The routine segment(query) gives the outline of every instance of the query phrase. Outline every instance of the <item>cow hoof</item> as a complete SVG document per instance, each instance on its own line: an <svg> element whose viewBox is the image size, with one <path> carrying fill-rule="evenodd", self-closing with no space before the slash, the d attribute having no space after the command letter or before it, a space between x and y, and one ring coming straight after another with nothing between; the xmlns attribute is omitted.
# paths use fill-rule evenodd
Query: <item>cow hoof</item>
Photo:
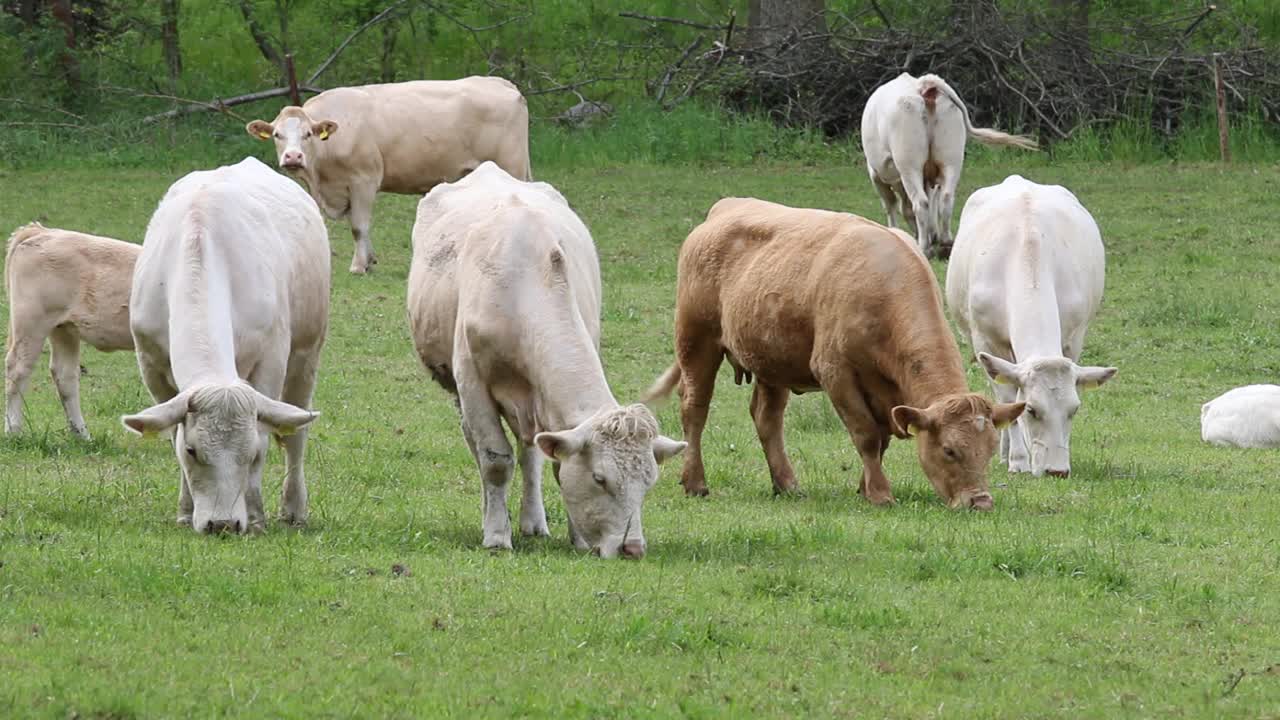
<svg viewBox="0 0 1280 720"><path fill-rule="evenodd" d="M368 271L367 267L352 264L349 270L350 273L356 275L365 275Z"/></svg>
<svg viewBox="0 0 1280 720"><path fill-rule="evenodd" d="M493 551L511 550L513 546L509 536L489 536L484 539L483 548Z"/></svg>
<svg viewBox="0 0 1280 720"><path fill-rule="evenodd" d="M297 528L307 527L308 519L307 515L290 512L282 512L278 517L279 522L290 527ZM260 520L257 524L263 524Z"/></svg>
<svg viewBox="0 0 1280 720"><path fill-rule="evenodd" d="M176 518L176 524L181 527L190 527L192 524L192 514L189 513L185 514L179 514Z"/></svg>
<svg viewBox="0 0 1280 720"><path fill-rule="evenodd" d="M1011 460L1008 465L1008 471L1010 474L1019 473L1031 473L1031 468L1028 461Z"/></svg>
<svg viewBox="0 0 1280 720"><path fill-rule="evenodd" d="M701 486L685 487L685 494L689 497L705 497L709 495L709 489L704 485Z"/></svg>
<svg viewBox="0 0 1280 720"><path fill-rule="evenodd" d="M528 537L549 537L550 533L545 521L540 524L521 524L521 534Z"/></svg>
<svg viewBox="0 0 1280 720"><path fill-rule="evenodd" d="M868 495L867 498L872 505L883 507L894 505L897 502L891 494L886 493L882 495Z"/></svg>

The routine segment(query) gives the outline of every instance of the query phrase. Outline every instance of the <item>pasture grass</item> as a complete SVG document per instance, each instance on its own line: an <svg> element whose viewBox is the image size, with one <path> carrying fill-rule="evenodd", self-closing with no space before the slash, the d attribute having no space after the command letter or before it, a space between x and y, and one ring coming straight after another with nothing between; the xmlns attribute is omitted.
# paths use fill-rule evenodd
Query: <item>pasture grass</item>
<svg viewBox="0 0 1280 720"><path fill-rule="evenodd" d="M274 526L262 537L203 538L175 526L176 466L167 443L128 437L116 418L149 405L132 356L85 350L82 394L93 442L72 440L44 369L28 397L28 433L0 440L0 717L259 717L1239 717L1280 717L1280 542L1276 452L1212 449L1198 441L1198 406L1232 386L1275 380L1280 369L1280 253L1274 213L1280 170L1274 165L1073 164L1005 152L967 168L960 196L1016 172L1073 189L1103 227L1109 262L1106 300L1086 345L1085 362L1120 366L1118 378L1087 396L1075 428L1071 479L1014 477L992 463L993 514L947 512L924 479L909 442L894 442L885 465L899 504L872 509L854 492L860 463L826 398L815 393L792 399L786 438L803 492L776 499L746 410L749 394L723 369L705 440L710 498L686 499L678 486L679 459L666 466L644 509L649 555L641 562L599 561L571 550L555 483L546 483L551 539L516 539L513 553L481 550L479 480L461 439L453 403L418 367L407 331L404 307L414 197L380 196L375 219L376 273L359 279L344 272L352 246L346 225L330 225L335 285L308 460L313 523L301 532ZM674 262L680 241L722 195L752 195L797 205L844 209L880 219L879 203L857 161L761 163L744 168L631 165L576 169L550 163L538 176L557 185L591 228L599 246L605 289L603 359L613 391L624 401L635 398L671 360ZM0 228L32 220L140 241L151 212L178 170L67 168L3 172ZM268 512L276 508L284 460L272 450L267 473ZM679 437L678 411L668 406L659 415L665 432ZM972 388L987 387L963 342Z"/></svg>

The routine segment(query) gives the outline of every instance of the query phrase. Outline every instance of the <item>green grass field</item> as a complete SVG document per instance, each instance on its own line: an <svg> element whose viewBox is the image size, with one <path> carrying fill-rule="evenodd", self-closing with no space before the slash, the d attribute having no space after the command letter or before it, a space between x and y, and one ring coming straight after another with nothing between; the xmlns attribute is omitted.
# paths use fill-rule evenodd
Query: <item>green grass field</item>
<svg viewBox="0 0 1280 720"><path fill-rule="evenodd" d="M644 509L649 553L641 562L599 561L571 550L555 483L546 483L552 539L517 539L513 553L481 550L479 479L462 440L452 401L420 369L408 337L404 306L414 197L381 196L373 233L381 263L372 277L349 277L350 235L345 225L330 225L336 283L309 453L312 523L300 532L273 526L261 537L201 537L174 525L177 467L167 443L128 437L117 417L150 405L131 355L85 352L82 394L93 443L71 440L46 371L34 379L25 436L0 440L0 717L808 717L1280 717L1280 453L1213 449L1199 442L1199 404L1234 386L1276 380L1280 366L1280 245L1275 235L1280 166L1065 164L1004 154L967 168L960 198L1013 172L1070 187L1099 220L1108 249L1108 287L1083 362L1120 366L1117 379L1088 395L1075 427L1071 479L1012 477L993 462L994 514L948 512L924 479L909 442L895 442L886 464L899 504L873 509L857 495L858 457L825 397L813 393L792 400L786 436L803 493L776 500L747 412L749 394L724 367L707 432L708 500L685 499L678 484L679 460L666 466ZM618 399L633 400L671 360L675 257L682 238L722 195L744 195L881 217L878 201L859 163L839 165L760 164L737 168L626 166L590 170L552 165L536 172L560 188L596 236L605 284L604 360ZM148 218L176 171L68 169L0 173L0 229L30 220L141 241ZM272 449L267 482L268 512L275 509L284 460ZM680 436L678 411L669 405L659 416L665 433ZM973 388L988 387L962 344Z"/></svg>

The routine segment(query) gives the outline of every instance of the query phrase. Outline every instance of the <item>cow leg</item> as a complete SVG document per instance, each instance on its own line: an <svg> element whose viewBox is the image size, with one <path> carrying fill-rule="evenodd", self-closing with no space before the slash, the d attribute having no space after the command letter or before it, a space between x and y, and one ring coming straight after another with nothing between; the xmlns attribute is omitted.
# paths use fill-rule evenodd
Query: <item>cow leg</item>
<svg viewBox="0 0 1280 720"><path fill-rule="evenodd" d="M72 326L55 327L50 335L51 355L50 367L52 378L60 398L71 433L86 441L91 439L80 407L80 343L78 334Z"/></svg>
<svg viewBox="0 0 1280 720"><path fill-rule="evenodd" d="M1001 442L1002 456L1006 459L1009 473L1030 473L1031 469L1028 450L1026 446L1024 433L1017 419L1001 430ZM1007 384L996 384L995 388L997 400L1001 403L1017 403L1017 387ZM1003 452L1007 445L1007 453Z"/></svg>
<svg viewBox="0 0 1280 720"><path fill-rule="evenodd" d="M376 188L351 187L350 192L350 204L349 217L355 247L350 272L354 274L365 274L376 261L371 239L371 229L372 215L376 193Z"/></svg>
<svg viewBox="0 0 1280 720"><path fill-rule="evenodd" d="M688 444L684 457L681 482L687 496L705 496L709 493L705 480L701 438L705 425L714 388L717 370L723 359L723 351L716 343L704 341L686 344L677 339L677 360L681 366L683 394L681 398L681 416L684 439Z"/></svg>
<svg viewBox="0 0 1280 720"><path fill-rule="evenodd" d="M139 353L137 357L143 382L156 404L166 402L178 394L177 388L170 384L164 368L149 361L146 353ZM179 508L176 521L179 526L191 526L194 505L185 471L179 462L180 475L179 486ZM170 441L176 452L181 452L176 446L176 429L170 433Z"/></svg>
<svg viewBox="0 0 1280 720"><path fill-rule="evenodd" d="M958 166L954 169L946 165L942 165L938 182L938 190L935 204L937 215L935 225L940 241L940 252L943 258L948 258L954 241L951 232L951 225L954 208L956 190L960 177Z"/></svg>
<svg viewBox="0 0 1280 720"><path fill-rule="evenodd" d="M542 494L542 476L544 465L544 456L535 444L522 445L519 461L523 480L523 490L520 514L520 526L522 534L528 536L549 536Z"/></svg>
<svg viewBox="0 0 1280 720"><path fill-rule="evenodd" d="M282 486L279 515L280 521L295 526L305 526L309 516L309 496L304 470L305 452L309 426L304 426L291 435L284 436L281 441L284 447L286 456L286 476ZM291 357L281 397L283 401L304 409L311 409L317 374L319 349L310 353L299 353Z"/></svg>
<svg viewBox="0 0 1280 720"><path fill-rule="evenodd" d="M860 492L874 505L886 505L894 502L889 482L883 471L881 459L887 447L884 431L867 405L854 376L847 372L838 371L834 377L819 379L851 437L863 464Z"/></svg>
<svg viewBox="0 0 1280 720"><path fill-rule="evenodd" d="M899 227L899 206L898 197L894 190L893 186L880 180L873 169L870 174L873 185L881 198L882 204L887 216L887 223L889 227L895 228Z"/></svg>
<svg viewBox="0 0 1280 720"><path fill-rule="evenodd" d="M901 181L893 186L897 200L897 204L906 223L906 229L910 230L913 237L918 237L918 224L911 201L901 183Z"/></svg>
<svg viewBox="0 0 1280 720"><path fill-rule="evenodd" d="M934 257L934 243L936 231L933 221L935 212L931 207L929 193L924 186L922 176L917 172L907 171L902 174L902 187L912 207L912 214L915 218L917 229L917 240L921 250L927 257Z"/></svg>
<svg viewBox="0 0 1280 720"><path fill-rule="evenodd" d="M14 327L10 325L13 336L9 338L9 347L6 355L5 378L6 407L5 432L12 434L21 432L23 428L24 397L29 387L31 374L43 350L44 338L48 331L37 334Z"/></svg>
<svg viewBox="0 0 1280 720"><path fill-rule="evenodd" d="M590 551L590 546L582 536L577 531L571 518L566 514L566 520L568 528L568 533L570 541L576 549L583 551ZM560 466L560 462L552 460L552 466L553 474L558 487L560 484L559 474Z"/></svg>
<svg viewBox="0 0 1280 720"><path fill-rule="evenodd" d="M788 389L768 385L756 381L750 404L750 409L757 433L765 454L773 484L775 494L783 494L795 490L796 482L793 470L785 451L783 436L784 414L789 398Z"/></svg>
<svg viewBox="0 0 1280 720"><path fill-rule="evenodd" d="M512 450L502 426L498 408L467 362L455 363L455 377L457 378L464 436L476 461L482 479L483 546L492 549L512 549L511 528L506 495L514 467Z"/></svg>

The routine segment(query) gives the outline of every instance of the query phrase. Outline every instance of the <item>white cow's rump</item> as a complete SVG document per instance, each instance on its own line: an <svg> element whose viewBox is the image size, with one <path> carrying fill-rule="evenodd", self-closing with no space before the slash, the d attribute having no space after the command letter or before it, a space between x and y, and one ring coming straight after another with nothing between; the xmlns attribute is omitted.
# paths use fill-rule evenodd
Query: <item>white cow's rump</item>
<svg viewBox="0 0 1280 720"><path fill-rule="evenodd" d="M1201 411L1201 428L1202 440L1213 445L1246 448L1269 448L1280 447L1280 386L1269 384L1256 384L1233 389L1204 404Z"/></svg>
<svg viewBox="0 0 1280 720"><path fill-rule="evenodd" d="M10 311L5 373L6 405L5 432L18 433L23 429L23 405L31 374L48 337L51 345L50 371L72 433L86 440L90 437L79 403L80 343L85 341L100 351L132 350L133 344L129 329L128 306L132 272L141 247L131 243L32 223L16 229L7 242L5 282Z"/></svg>
<svg viewBox="0 0 1280 720"><path fill-rule="evenodd" d="M327 326L329 294L329 247L324 223L314 202L300 187L251 157L235 165L189 174L171 186L152 217L133 278L130 319L142 377L157 405L121 419L128 429L143 434L172 431L181 473L178 521L200 532L260 530L265 522L260 482L270 433L282 436L287 457L280 516L286 523L303 524L309 512L303 466L307 425L318 415L309 409Z"/></svg>
<svg viewBox="0 0 1280 720"><path fill-rule="evenodd" d="M506 493L516 462L502 422L516 435L523 480L520 528L525 535L548 535L540 491L544 454L553 459L574 545L606 557L639 557L646 551L640 512L644 496L657 479L658 464L686 447L659 434L655 417L643 405L620 406L607 386L599 356L601 289L596 249L588 230L551 185L519 181L493 163L484 163L465 179L433 189L420 203L413 233L413 259L408 285L408 314L417 353L434 378L458 397L464 438L477 463L483 483L484 547L511 548L511 532Z"/></svg>
<svg viewBox="0 0 1280 720"><path fill-rule="evenodd" d="M998 185L974 191L964 206L947 276L946 291L948 306L962 334L968 337L1001 402L1025 401L1026 409L1015 425L1002 432L1001 455L1011 471L1067 477L1070 471L1069 441L1072 419L1081 404L1077 390L1102 384L1115 375L1117 368L1077 366L1088 326L1100 306L1105 279L1105 254L1098 226L1072 193L1061 186L1039 185L1014 174Z"/></svg>
<svg viewBox="0 0 1280 720"><path fill-rule="evenodd" d="M921 249L929 258L940 253L944 258L951 248L951 220L956 190L963 164L966 139L972 138L985 144L1037 149L1034 139L973 126L966 107L956 92L940 77L930 74L917 78L903 72L895 79L877 88L868 100L863 113L861 125L862 145L871 179L880 196L891 227L899 227L899 207L917 238Z"/></svg>
<svg viewBox="0 0 1280 720"><path fill-rule="evenodd" d="M322 211L333 220L349 217L355 244L351 273L364 273L375 260L370 234L373 204L377 191L420 195L437 185L459 179L486 161L493 161L518 178L531 180L528 149L528 113L525 99L514 85L503 78L478 76L451 81L418 81L331 89L307 100L302 106L285 107L271 124L258 119L245 126L251 137L274 141L279 167L304 182Z"/></svg>

